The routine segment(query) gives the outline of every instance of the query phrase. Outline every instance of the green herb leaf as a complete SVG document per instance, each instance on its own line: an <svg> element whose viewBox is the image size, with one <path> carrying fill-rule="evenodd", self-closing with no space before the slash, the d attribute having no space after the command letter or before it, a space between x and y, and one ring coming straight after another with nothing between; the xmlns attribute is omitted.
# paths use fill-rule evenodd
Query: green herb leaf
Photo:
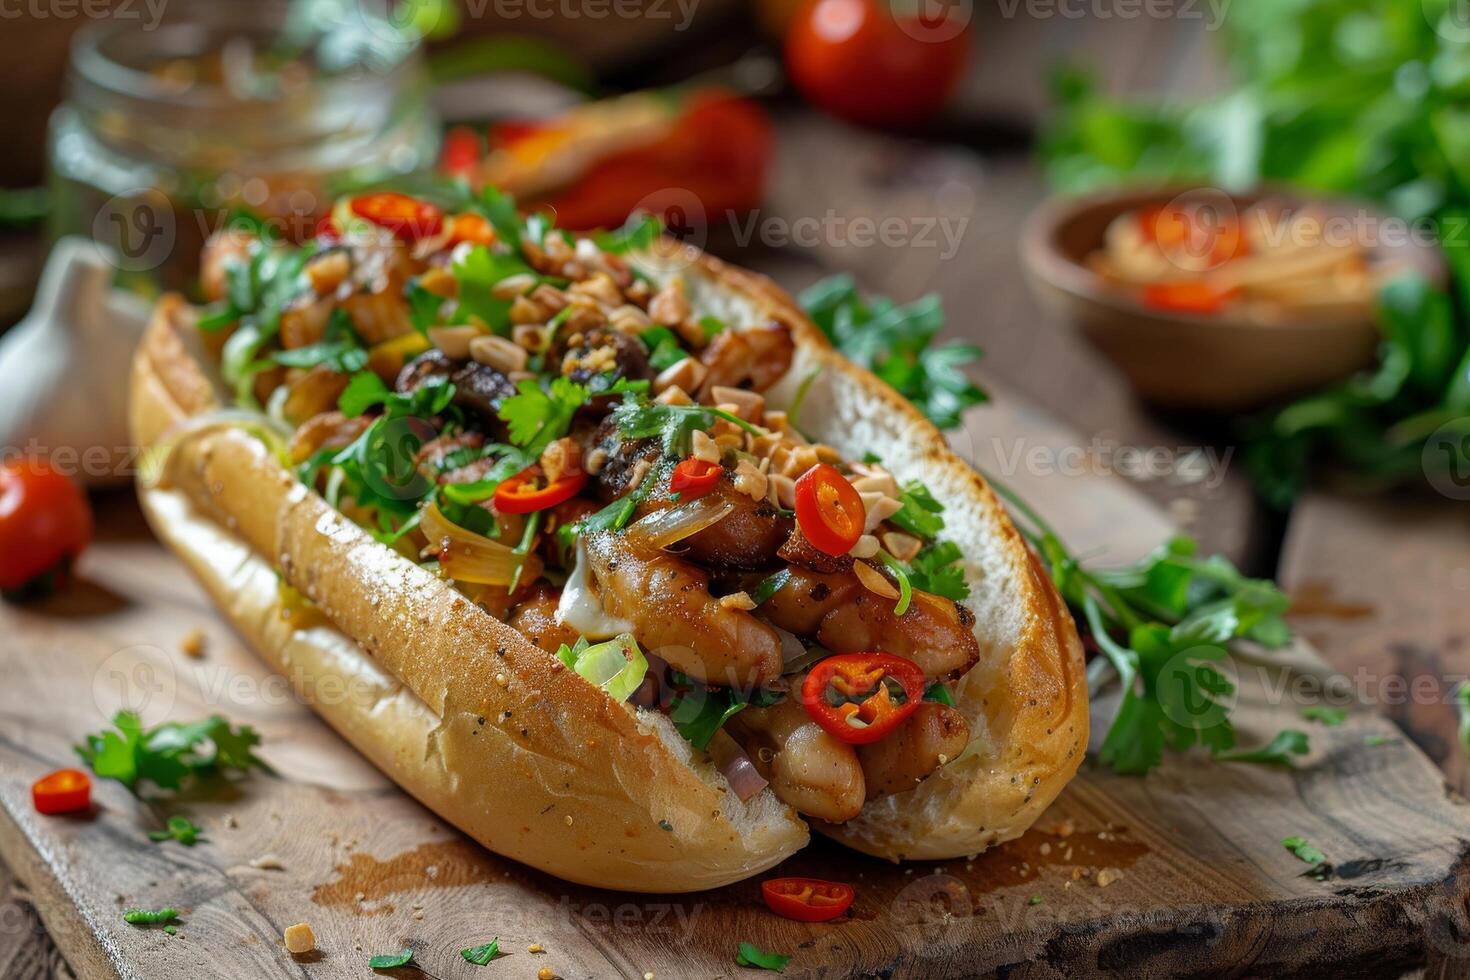
<svg viewBox="0 0 1470 980"><path fill-rule="evenodd" d="M701 751L705 750L713 736L737 713L749 706L768 707L784 699L784 694L763 689L745 692L732 688L706 686L676 671L671 678L676 691L670 702L669 718L684 738Z"/></svg>
<svg viewBox="0 0 1470 980"><path fill-rule="evenodd" d="M645 251L652 247L664 230L660 219L645 212L634 212L622 228L615 231L594 233L592 237L594 242L602 251L614 254L624 254L635 251Z"/></svg>
<svg viewBox="0 0 1470 980"><path fill-rule="evenodd" d="M510 327L509 312L514 300L495 297L493 290L496 285L510 276L531 273L530 267L516 257L493 251L485 246L477 245L455 260L450 269L458 284L458 297L454 321L466 324L471 316L480 319L498 334L507 334Z"/></svg>
<svg viewBox="0 0 1470 980"><path fill-rule="evenodd" d="M492 960L501 955L498 944L498 937L486 944L462 950L461 955L467 962L479 966L488 965Z"/></svg>
<svg viewBox="0 0 1470 980"><path fill-rule="evenodd" d="M735 958L736 964L744 967L757 968L778 972L783 972L791 957L787 955L763 951L747 942L741 942Z"/></svg>
<svg viewBox="0 0 1470 980"><path fill-rule="evenodd" d="M969 407L986 401L986 395L964 374L964 368L982 356L980 349L972 345L955 343L933 346L934 339L945 323L939 297L931 295L901 307L884 298L863 299L850 276L842 275L822 281L801 294L800 304L843 355L871 371L920 409L941 430L959 427L961 414Z"/></svg>
<svg viewBox="0 0 1470 980"><path fill-rule="evenodd" d="M901 488L899 499L903 506L888 520L911 534L927 540L933 540L944 527L943 506L922 482L915 480L907 483Z"/></svg>
<svg viewBox="0 0 1470 980"><path fill-rule="evenodd" d="M1310 749L1308 736L1301 731L1288 729L1282 731L1266 746L1253 750L1240 750L1229 752L1217 753L1215 757L1218 761L1225 761L1282 765L1290 765L1291 756L1306 755Z"/></svg>
<svg viewBox="0 0 1470 980"><path fill-rule="evenodd" d="M192 846L202 839L203 829L196 825L186 817L176 815L168 818L166 822L166 830L149 832L149 839L156 842L171 840L176 841L186 846Z"/></svg>
<svg viewBox="0 0 1470 980"><path fill-rule="evenodd" d="M136 791L140 782L148 781L165 790L178 790L190 779L225 770L245 771L266 766L252 751L261 739L249 726L232 727L221 715L188 724L166 723L145 731L137 714L123 711L113 718L114 729L88 735L74 750L97 776L116 780Z"/></svg>
<svg viewBox="0 0 1470 980"><path fill-rule="evenodd" d="M370 408L385 403L392 392L375 372L363 371L352 376L346 388L338 398L338 408L346 416L350 418L362 415Z"/></svg>
<svg viewBox="0 0 1470 980"><path fill-rule="evenodd" d="M951 541L940 541L924 547L909 565L909 576L913 588L958 601L968 598L970 591L962 565L963 556L958 546Z"/></svg>
<svg viewBox="0 0 1470 980"><path fill-rule="evenodd" d="M776 594L790 581L792 574L790 568L783 568L763 579L757 586L751 597L756 606L762 605Z"/></svg>
<svg viewBox="0 0 1470 980"><path fill-rule="evenodd" d="M519 394L502 401L497 416L507 423L510 440L529 456L536 457L549 445L566 434L577 411L590 397L589 388L558 375L545 390L533 379L521 380L517 386Z"/></svg>
<svg viewBox="0 0 1470 980"><path fill-rule="evenodd" d="M1326 861L1326 856L1322 851L1309 843L1302 836L1289 836L1281 841L1282 845L1300 860L1310 865L1320 865Z"/></svg>
<svg viewBox="0 0 1470 980"><path fill-rule="evenodd" d="M1321 705L1304 707L1300 713L1303 720L1315 721L1327 727L1337 727L1344 723L1348 716L1347 710L1343 708Z"/></svg>
<svg viewBox="0 0 1470 980"><path fill-rule="evenodd" d="M137 925L159 925L172 923L178 921L179 914L177 909L169 907L157 910L129 909L124 912L123 917L127 923Z"/></svg>
<svg viewBox="0 0 1470 980"><path fill-rule="evenodd" d="M371 957L368 964L370 969L377 970L392 969L409 965L413 962L413 950L405 949L401 953L378 955Z"/></svg>

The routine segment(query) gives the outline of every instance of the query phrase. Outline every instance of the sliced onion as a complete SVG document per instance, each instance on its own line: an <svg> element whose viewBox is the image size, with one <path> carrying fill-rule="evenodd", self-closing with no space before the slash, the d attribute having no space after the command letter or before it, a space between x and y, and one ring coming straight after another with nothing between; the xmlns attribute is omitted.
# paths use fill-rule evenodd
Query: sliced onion
<svg viewBox="0 0 1470 980"><path fill-rule="evenodd" d="M805 644L793 633L768 622L767 624L778 634L781 644L783 663L789 664L803 657L807 651ZM787 672L786 668L783 668L783 673Z"/></svg>
<svg viewBox="0 0 1470 980"><path fill-rule="evenodd" d="M491 585L508 586L514 582L523 563L530 565L535 556L517 554L512 548L455 524L443 516L436 503L431 503L423 510L420 528L430 546L438 552L441 568L446 576L460 582ZM535 576L526 576L528 582Z"/></svg>
<svg viewBox="0 0 1470 980"><path fill-rule="evenodd" d="M731 789L742 802L746 802L767 786L768 782L760 774L747 754L728 733L722 730L715 733L709 745L709 751L718 768L729 784Z"/></svg>
<svg viewBox="0 0 1470 980"><path fill-rule="evenodd" d="M666 548L699 532L722 520L733 512L735 506L730 502L701 497L653 513L632 524L627 531L629 543L636 548Z"/></svg>
<svg viewBox="0 0 1470 980"><path fill-rule="evenodd" d="M854 572L861 583L868 591L887 599L896 600L900 599L900 592L880 572L864 561L854 561L853 568Z"/></svg>

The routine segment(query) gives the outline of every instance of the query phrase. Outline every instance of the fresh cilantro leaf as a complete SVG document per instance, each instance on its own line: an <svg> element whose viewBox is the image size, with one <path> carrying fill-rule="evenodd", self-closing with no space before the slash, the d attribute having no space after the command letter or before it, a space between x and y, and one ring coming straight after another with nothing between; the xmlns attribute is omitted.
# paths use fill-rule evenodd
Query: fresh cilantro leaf
<svg viewBox="0 0 1470 980"><path fill-rule="evenodd" d="M888 519L896 525L914 535L927 540L933 540L946 525L942 516L944 507L921 481L915 480L902 485L899 497L903 507Z"/></svg>
<svg viewBox="0 0 1470 980"><path fill-rule="evenodd" d="M706 341L711 340L716 336L728 328L728 324L721 319L713 316L704 316L697 322L704 334Z"/></svg>
<svg viewBox="0 0 1470 980"><path fill-rule="evenodd" d="M125 911L123 915L125 922L136 925L151 925L168 924L178 921L179 914L177 909L170 907L157 910L130 909Z"/></svg>
<svg viewBox="0 0 1470 980"><path fill-rule="evenodd" d="M372 970L383 970L392 969L409 965L413 962L413 950L405 949L401 953L377 955L370 958L368 965Z"/></svg>
<svg viewBox="0 0 1470 980"><path fill-rule="evenodd" d="M1281 840L1281 844L1301 861L1311 865L1322 865L1326 860L1326 855L1319 849L1311 844L1304 837L1292 835Z"/></svg>
<svg viewBox="0 0 1470 980"><path fill-rule="evenodd" d="M951 541L937 541L923 548L909 565L909 577L914 588L958 601L968 598L970 591L962 565L963 556L958 546Z"/></svg>
<svg viewBox="0 0 1470 980"><path fill-rule="evenodd" d="M1303 708L1300 714L1304 720L1315 721L1326 727L1337 727L1344 723L1348 716L1347 710L1343 708L1321 705L1315 705Z"/></svg>
<svg viewBox="0 0 1470 980"><path fill-rule="evenodd" d="M503 401L498 410L498 417L506 422L511 441L528 455L537 456L554 441L565 435L578 409L587 402L590 394L589 388L558 375L545 390L533 379L524 379L517 384L519 394Z"/></svg>
<svg viewBox="0 0 1470 980"><path fill-rule="evenodd" d="M744 967L759 968L776 972L783 972L791 957L787 955L763 951L747 942L741 942L735 959L736 964Z"/></svg>
<svg viewBox="0 0 1470 980"><path fill-rule="evenodd" d="M439 324L445 299L423 287L415 278L409 282L405 290L405 295L409 308L409 318L413 327L421 334L427 334L428 329Z"/></svg>
<svg viewBox="0 0 1470 980"><path fill-rule="evenodd" d="M151 841L160 842L170 840L176 841L186 846L192 846L201 840L203 829L196 825L186 817L176 815L168 817L165 830L150 832L149 837Z"/></svg>
<svg viewBox="0 0 1470 980"><path fill-rule="evenodd" d="M931 295L902 306L883 298L863 299L851 277L842 274L818 283L801 294L799 303L843 355L869 370L904 396L942 430L959 427L961 414L969 407L986 401L985 393L970 381L962 369L982 356L980 349L972 345L955 343L933 346L933 339L944 326L944 316L938 297Z"/></svg>
<svg viewBox="0 0 1470 980"><path fill-rule="evenodd" d="M697 430L708 430L717 419L723 419L756 436L765 435L764 430L733 414L714 407L702 405L673 405L649 400L638 392L629 390L624 393L624 399L613 411L611 416L623 437L631 439L660 438L664 456L687 457L692 433Z"/></svg>
<svg viewBox="0 0 1470 980"><path fill-rule="evenodd" d="M1041 905L1044 901L1044 897L1037 895L1032 895L1028 900L1027 904L1031 906Z"/></svg>
<svg viewBox="0 0 1470 980"><path fill-rule="evenodd" d="M486 944L462 950L461 955L467 962L479 966L488 965L492 960L501 955L498 945L498 937Z"/></svg>
<svg viewBox="0 0 1470 980"><path fill-rule="evenodd" d="M615 254L623 254L634 251L645 251L652 247L664 230L661 219L642 211L632 214L621 229L594 233L592 237L595 244L604 252Z"/></svg>
<svg viewBox="0 0 1470 980"><path fill-rule="evenodd" d="M1288 729L1282 731L1266 746L1253 750L1239 750L1217 754L1215 758L1219 761L1226 761L1282 765L1290 765L1291 756L1306 755L1310 749L1308 736L1301 731Z"/></svg>
<svg viewBox="0 0 1470 980"><path fill-rule="evenodd" d="M506 334L510 328L509 312L514 300L498 298L493 291L495 286L510 276L531 273L530 267L514 256L501 254L479 244L457 258L450 269L458 284L458 297L455 315L455 322L464 323L475 317L482 321L498 334Z"/></svg>
<svg viewBox="0 0 1470 980"><path fill-rule="evenodd" d="M166 790L179 790L187 780L221 770L245 771L254 768L268 768L251 750L261 739L249 726L232 727L222 716L212 716L194 724L166 723L145 731L137 714L123 711L113 718L114 731L90 734L74 749L99 777L117 780L136 792L140 783L146 780Z"/></svg>
<svg viewBox="0 0 1470 980"><path fill-rule="evenodd" d="M488 185L482 191L474 207L490 222L496 233L496 237L516 252L520 252L522 245L522 225L515 199L510 195Z"/></svg>
<svg viewBox="0 0 1470 980"><path fill-rule="evenodd" d="M342 340L320 343L299 348L274 352L270 359L280 366L308 369L322 364L337 372L347 374L361 370L367 364L368 354L366 350L350 341Z"/></svg>
<svg viewBox="0 0 1470 980"><path fill-rule="evenodd" d="M349 418L360 416L373 406L383 404L393 393L376 373L369 371L363 371L352 376L347 386L338 399L338 409Z"/></svg>
<svg viewBox="0 0 1470 980"><path fill-rule="evenodd" d="M698 749L705 750L716 732L737 713L749 706L768 707L784 699L784 694L763 689L745 692L732 688L706 686L686 676L677 673L673 675L676 692L670 703L669 717L682 736Z"/></svg>
<svg viewBox="0 0 1470 980"><path fill-rule="evenodd" d="M647 349L650 368L659 373L690 356L671 329L661 326L654 326L639 334L639 339Z"/></svg>

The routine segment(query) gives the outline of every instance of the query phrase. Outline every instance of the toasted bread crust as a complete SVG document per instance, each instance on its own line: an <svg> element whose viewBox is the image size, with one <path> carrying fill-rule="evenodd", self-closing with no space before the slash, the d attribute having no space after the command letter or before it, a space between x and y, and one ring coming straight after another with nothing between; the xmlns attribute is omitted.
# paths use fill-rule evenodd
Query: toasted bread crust
<svg viewBox="0 0 1470 980"><path fill-rule="evenodd" d="M291 477L261 442L239 430L223 427L194 432L171 452L164 485L140 488L144 506L160 536L182 555L256 650L277 669L356 678L383 697L313 705L339 732L408 791L489 848L570 880L631 890L679 891L713 887L760 872L805 844L805 826L765 792L743 807L666 729L666 723L615 703L438 579L372 538ZM814 435L853 455L876 450L901 479L923 478L946 503L947 534L965 549L983 657L955 692L977 738L968 757L944 767L912 791L877 799L853 822L817 828L862 851L888 858L946 858L974 853L1024 831L1074 774L1087 746L1087 704L1081 645L1065 607L983 478L950 451L941 433L890 388L833 352L819 331L775 284L690 249L663 250L639 262L655 278L683 277L694 298L730 316L787 323L798 343L797 363L767 398L778 408L814 370L801 421ZM131 423L141 445L152 445L184 419L219 407L209 380L180 337L193 320L187 303L166 296L135 359ZM292 631L281 627L281 601L224 570L247 549L249 569L272 570L315 602L334 627Z"/></svg>

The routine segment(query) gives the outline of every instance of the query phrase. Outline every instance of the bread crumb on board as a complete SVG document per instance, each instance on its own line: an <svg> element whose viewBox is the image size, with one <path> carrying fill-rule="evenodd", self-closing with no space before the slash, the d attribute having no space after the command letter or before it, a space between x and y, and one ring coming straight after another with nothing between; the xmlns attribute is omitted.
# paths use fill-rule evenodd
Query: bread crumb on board
<svg viewBox="0 0 1470 980"><path fill-rule="evenodd" d="M252 868L263 870L284 870L285 867L279 858L272 854L265 854L252 859L249 863Z"/></svg>
<svg viewBox="0 0 1470 980"><path fill-rule="evenodd" d="M196 627L182 636L179 642L179 647L182 653L191 658L196 659L203 658L205 651L206 635L202 629Z"/></svg>
<svg viewBox="0 0 1470 980"><path fill-rule="evenodd" d="M284 932L284 940L287 950L294 955L299 955L312 951L315 947L315 937L309 923L301 922L286 928Z"/></svg>
<svg viewBox="0 0 1470 980"><path fill-rule="evenodd" d="M549 967L544 967L538 970L537 976L538 980L555 980L555 973Z"/></svg>

